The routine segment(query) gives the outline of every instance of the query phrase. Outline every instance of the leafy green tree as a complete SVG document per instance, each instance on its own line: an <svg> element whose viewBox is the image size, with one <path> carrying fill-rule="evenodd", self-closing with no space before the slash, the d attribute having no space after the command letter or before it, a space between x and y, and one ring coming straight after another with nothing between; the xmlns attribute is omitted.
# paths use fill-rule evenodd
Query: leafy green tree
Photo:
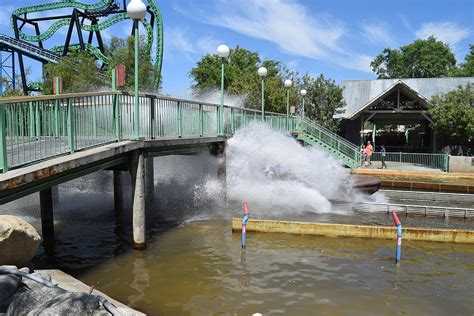
<svg viewBox="0 0 474 316"><path fill-rule="evenodd" d="M457 68L453 70L452 76L461 77L470 77L474 76L474 44L470 44L470 51L465 57L465 63L460 64Z"/></svg>
<svg viewBox="0 0 474 316"><path fill-rule="evenodd" d="M305 98L305 117L316 121L321 125L335 132L338 132L340 120L332 118L344 105L344 101L342 95L343 89L336 84L334 80L329 79L325 79L322 73L318 78L314 78L307 75L303 76L301 87L307 90L307 94Z"/></svg>
<svg viewBox="0 0 474 316"><path fill-rule="evenodd" d="M261 103L261 79L256 72L260 66L266 67L268 72L265 78L265 111L282 112L286 111L286 91L283 85L284 78L292 78L295 74L290 73L280 62L273 60L265 60L262 62L258 54L237 46L235 49L231 49L229 59L225 65L224 88L227 95L244 96L244 106L248 108L253 108L260 109ZM198 61L196 67L192 68L189 75L193 80L193 93L197 96L203 95L213 91L219 91L221 86L221 61L217 54L207 54ZM296 89L292 87L292 103L296 102L294 97Z"/></svg>
<svg viewBox="0 0 474 316"><path fill-rule="evenodd" d="M448 136L450 143L449 145L452 151L459 146L464 149L468 148L468 143L473 141L474 133L474 85L469 84L465 87L460 87L443 95L433 97L429 111L431 117L433 122L430 127L440 135Z"/></svg>
<svg viewBox="0 0 474 316"><path fill-rule="evenodd" d="M371 64L372 70L377 74L379 79L392 78L419 78L442 77L449 76L456 65L456 59L449 46L441 41L437 40L432 36L425 40L419 39L410 44L403 46L398 49L385 48L382 53L375 57Z"/></svg>
<svg viewBox="0 0 474 316"><path fill-rule="evenodd" d="M106 55L110 58L109 69L113 69L116 65L124 65L126 69L126 83L124 89L129 90L134 89L134 37L132 35L126 39L112 37L109 44L106 48ZM160 75L154 65L150 55L150 51L147 47L144 35L139 38L139 84L140 90L155 93L160 90Z"/></svg>
<svg viewBox="0 0 474 316"><path fill-rule="evenodd" d="M46 94L53 94L53 77L62 77L63 93L71 93L86 92L96 90L107 85L106 81L103 77L99 75L99 70L96 63L95 57L84 51L71 51L57 64L47 63L44 68L45 77L43 91Z"/></svg>

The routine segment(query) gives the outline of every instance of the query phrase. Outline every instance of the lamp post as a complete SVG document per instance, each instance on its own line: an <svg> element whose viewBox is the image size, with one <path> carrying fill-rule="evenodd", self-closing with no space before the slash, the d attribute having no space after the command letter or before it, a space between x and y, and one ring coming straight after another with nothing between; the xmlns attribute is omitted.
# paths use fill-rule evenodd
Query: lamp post
<svg viewBox="0 0 474 316"><path fill-rule="evenodd" d="M260 67L257 72L259 76L261 79L261 106L262 118L262 122L265 122L265 110L264 91L264 79L267 74L267 69L264 67Z"/></svg>
<svg viewBox="0 0 474 316"><path fill-rule="evenodd" d="M307 93L308 92L304 89L302 89L300 90L300 94L302 97L302 116L304 120L305 114L305 98L304 98Z"/></svg>
<svg viewBox="0 0 474 316"><path fill-rule="evenodd" d="M217 51L218 56L221 58L221 99L220 106L218 110L218 123L217 121L218 132L219 136L224 134L224 68L225 62L230 54L230 50L228 46L224 44L222 44L218 46Z"/></svg>
<svg viewBox="0 0 474 316"><path fill-rule="evenodd" d="M284 81L284 85L287 89L287 102L286 109L287 127L288 132L290 129L289 109L289 100L290 88L292 85L292 80L288 79Z"/></svg>
<svg viewBox="0 0 474 316"><path fill-rule="evenodd" d="M146 7L144 3L140 0L131 0L127 6L127 13L129 17L133 20L134 26L134 93L134 114L133 137L135 139L139 139L140 132L139 125L139 86L138 82L139 76L138 72L139 70L139 61L138 57L139 45L139 20L141 20L145 17L146 13Z"/></svg>

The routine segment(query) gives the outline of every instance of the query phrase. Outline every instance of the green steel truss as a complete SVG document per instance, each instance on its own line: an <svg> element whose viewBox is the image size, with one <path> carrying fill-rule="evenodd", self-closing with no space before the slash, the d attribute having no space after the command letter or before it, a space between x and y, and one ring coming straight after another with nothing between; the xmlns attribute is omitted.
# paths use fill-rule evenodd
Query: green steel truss
<svg viewBox="0 0 474 316"><path fill-rule="evenodd" d="M154 52L154 64L159 74L161 74L163 55L163 24L161 15L158 7L154 0L147 0L149 10L154 14L155 18L152 25L145 18L141 22L146 30L146 40L147 48L150 52ZM31 6L24 7L14 10L11 19L11 27L15 30L15 17L26 17L27 15L50 10L54 10L67 8L84 10L85 11L104 10L114 2L114 0L98 0L98 2L93 4L82 3L75 0L62 0L54 2ZM18 34L19 39L30 42L40 42L49 39L61 28L70 25L71 18L63 18L56 21L46 30L38 35L29 35L19 29ZM96 24L85 24L84 21L80 24L81 29L85 31L91 32L104 30L119 22L129 19L125 12L121 12L115 14ZM99 60L106 64L109 62L105 55L96 47L89 44L85 44L87 50ZM55 52L60 52L65 48L62 46L56 46L51 50ZM79 49L79 44L71 44L69 49Z"/></svg>

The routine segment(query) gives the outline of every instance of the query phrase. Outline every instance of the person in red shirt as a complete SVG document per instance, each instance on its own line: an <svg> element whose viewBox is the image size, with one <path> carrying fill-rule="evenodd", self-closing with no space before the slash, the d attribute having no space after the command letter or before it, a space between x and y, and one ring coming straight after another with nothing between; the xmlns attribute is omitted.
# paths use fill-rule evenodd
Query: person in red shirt
<svg viewBox="0 0 474 316"><path fill-rule="evenodd" d="M372 166L371 157L371 156L373 152L373 146L372 146L370 141L368 141L367 144L366 148L365 148L367 160L370 166L371 164Z"/></svg>

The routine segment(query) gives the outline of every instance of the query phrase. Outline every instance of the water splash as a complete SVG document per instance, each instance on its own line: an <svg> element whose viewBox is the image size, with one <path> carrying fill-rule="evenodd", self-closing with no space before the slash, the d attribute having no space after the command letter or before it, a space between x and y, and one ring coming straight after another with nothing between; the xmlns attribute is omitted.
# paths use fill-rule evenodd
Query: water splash
<svg viewBox="0 0 474 316"><path fill-rule="evenodd" d="M333 209L331 200L362 200L361 195L352 190L353 180L348 169L342 167L341 163L314 147L303 147L289 134L274 131L264 124L254 124L240 130L228 141L227 156L227 196L230 201L247 201L251 203L252 209L260 215L274 215L289 212L339 213L348 211ZM207 185L208 189L213 186Z"/></svg>

